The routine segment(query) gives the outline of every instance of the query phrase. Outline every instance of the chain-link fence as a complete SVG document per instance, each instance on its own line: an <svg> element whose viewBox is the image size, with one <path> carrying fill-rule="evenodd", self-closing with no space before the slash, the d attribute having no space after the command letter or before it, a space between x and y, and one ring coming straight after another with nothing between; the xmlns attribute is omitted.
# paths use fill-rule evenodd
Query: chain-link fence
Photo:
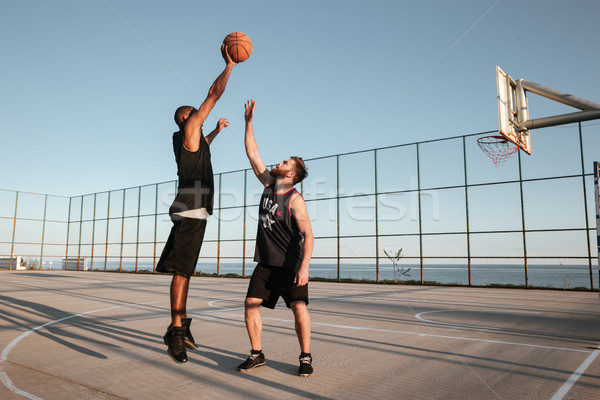
<svg viewBox="0 0 600 400"><path fill-rule="evenodd" d="M299 187L306 201L316 237L310 273L312 278L347 279L471 285L506 285L599 290L596 235L593 163L599 159L600 137L599 124L577 124L532 131L533 155L516 154L498 169L477 146L477 139L495 132L487 132L335 155L305 160L311 174ZM0 267L153 272L171 227L168 210L176 192L176 181L161 183L72 197L66 197L0 190ZM259 198L262 188L250 169L215 174L215 214L210 219L196 271L218 275L234 274L248 276L252 271Z"/></svg>

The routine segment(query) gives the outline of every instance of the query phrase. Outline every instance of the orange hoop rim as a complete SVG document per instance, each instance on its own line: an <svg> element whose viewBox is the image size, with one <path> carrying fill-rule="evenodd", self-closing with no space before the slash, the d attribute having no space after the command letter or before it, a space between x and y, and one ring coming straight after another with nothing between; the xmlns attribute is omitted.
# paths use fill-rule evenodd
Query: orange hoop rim
<svg viewBox="0 0 600 400"><path fill-rule="evenodd" d="M511 142L505 137L501 135L493 135L491 136L485 136L477 139L477 143L485 144L507 143L507 142L514 146L518 147L518 146Z"/></svg>

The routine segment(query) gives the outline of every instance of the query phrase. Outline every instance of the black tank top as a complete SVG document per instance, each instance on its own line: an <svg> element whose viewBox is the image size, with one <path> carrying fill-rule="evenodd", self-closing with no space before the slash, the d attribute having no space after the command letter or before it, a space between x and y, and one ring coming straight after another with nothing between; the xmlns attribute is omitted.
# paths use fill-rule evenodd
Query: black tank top
<svg viewBox="0 0 600 400"><path fill-rule="evenodd" d="M254 261L273 267L298 268L301 264L303 252L303 243L304 239L291 212L290 205L291 198L298 192L294 189L279 195L274 193L274 186L267 186L264 190L259 205L259 219Z"/></svg>
<svg viewBox="0 0 600 400"><path fill-rule="evenodd" d="M206 142L201 130L199 149L195 152L191 152L186 149L183 144L184 136L184 129L173 134L173 148L178 170L178 188L177 195L170 208L169 212L171 215L178 212L205 208L209 214L213 214L214 182L210 150L209 146Z"/></svg>

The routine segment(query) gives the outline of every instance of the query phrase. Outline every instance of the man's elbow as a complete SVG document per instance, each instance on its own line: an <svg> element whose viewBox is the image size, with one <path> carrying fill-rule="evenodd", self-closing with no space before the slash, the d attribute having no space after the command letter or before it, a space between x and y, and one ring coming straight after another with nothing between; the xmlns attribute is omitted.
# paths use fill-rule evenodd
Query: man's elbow
<svg viewBox="0 0 600 400"><path fill-rule="evenodd" d="M314 237L312 231L306 231L302 233L304 240L305 243L308 244L312 245L314 242Z"/></svg>
<svg viewBox="0 0 600 400"><path fill-rule="evenodd" d="M314 241L312 237L310 238L305 237L304 240L303 247L303 251L306 253L312 253L314 246Z"/></svg>
<svg viewBox="0 0 600 400"><path fill-rule="evenodd" d="M216 84L212 86L211 87L208 92L207 98L211 98L215 99L215 102L221 97L225 90L225 85L222 85Z"/></svg>
<svg viewBox="0 0 600 400"><path fill-rule="evenodd" d="M250 147L246 147L246 151L247 157L251 160L255 160L258 156L258 154L256 150Z"/></svg>

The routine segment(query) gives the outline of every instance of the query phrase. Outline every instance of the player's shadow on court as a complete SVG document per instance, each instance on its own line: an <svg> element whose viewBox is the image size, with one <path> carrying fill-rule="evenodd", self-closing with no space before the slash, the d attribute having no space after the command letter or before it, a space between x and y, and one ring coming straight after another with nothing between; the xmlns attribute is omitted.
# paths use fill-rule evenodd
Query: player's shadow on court
<svg viewBox="0 0 600 400"><path fill-rule="evenodd" d="M218 365L220 370L229 372L233 375L249 378L260 378L261 371L273 370L282 373L294 376L298 376L298 365L295 364L282 362L267 358L266 365L247 372L243 372L237 371L237 366L247 359L248 354L244 353L238 353L220 349L215 349L210 347L199 345L200 349L198 355L209 359L213 361ZM188 350L188 358L190 354L194 350ZM290 357L295 357L291 352Z"/></svg>
<svg viewBox="0 0 600 400"><path fill-rule="evenodd" d="M194 359L194 354L197 354L198 356L207 358L215 362L222 371L232 371L237 375L250 376L254 373L267 368L273 369L282 373L288 373L292 375L297 375L298 366L294 364L290 364L272 360L267 358L265 367L260 367L255 370L244 372L237 371L237 366L246 360L249 354L233 352L221 349L217 349L199 344L197 344L200 350L188 350L188 359L191 354Z"/></svg>
<svg viewBox="0 0 600 400"><path fill-rule="evenodd" d="M109 358L106 355L82 345L75 343L89 344L93 347L115 351L126 346L139 346L142 341L152 343L154 339L152 334L103 322L96 318L85 315L78 315L40 303L0 295L0 320L4 320L7 324L18 330L31 331L29 335L37 335L82 354L96 358L103 359ZM101 340L90 337L92 334L108 340ZM45 320L45 326L41 329L35 329L43 325ZM114 343L108 342L112 339Z"/></svg>
<svg viewBox="0 0 600 400"><path fill-rule="evenodd" d="M305 379L297 376L298 366L294 364L287 363L271 360L267 358L267 365L248 372L243 372L237 371L237 366L247 358L248 354L219 349L198 344L199 350L188 350L188 358L190 362L225 373L237 379L245 379L260 385L266 386L286 392L292 392L297 395L306 398L328 400L334 400L294 386L287 385L285 380L281 380L279 375L273 375L273 371L281 373L293 375L298 379ZM256 393L247 393L246 391L237 389L239 385L232 385L229 389L233 392L237 392L240 396L247 397L251 396L255 397ZM206 358L217 364L205 362Z"/></svg>

